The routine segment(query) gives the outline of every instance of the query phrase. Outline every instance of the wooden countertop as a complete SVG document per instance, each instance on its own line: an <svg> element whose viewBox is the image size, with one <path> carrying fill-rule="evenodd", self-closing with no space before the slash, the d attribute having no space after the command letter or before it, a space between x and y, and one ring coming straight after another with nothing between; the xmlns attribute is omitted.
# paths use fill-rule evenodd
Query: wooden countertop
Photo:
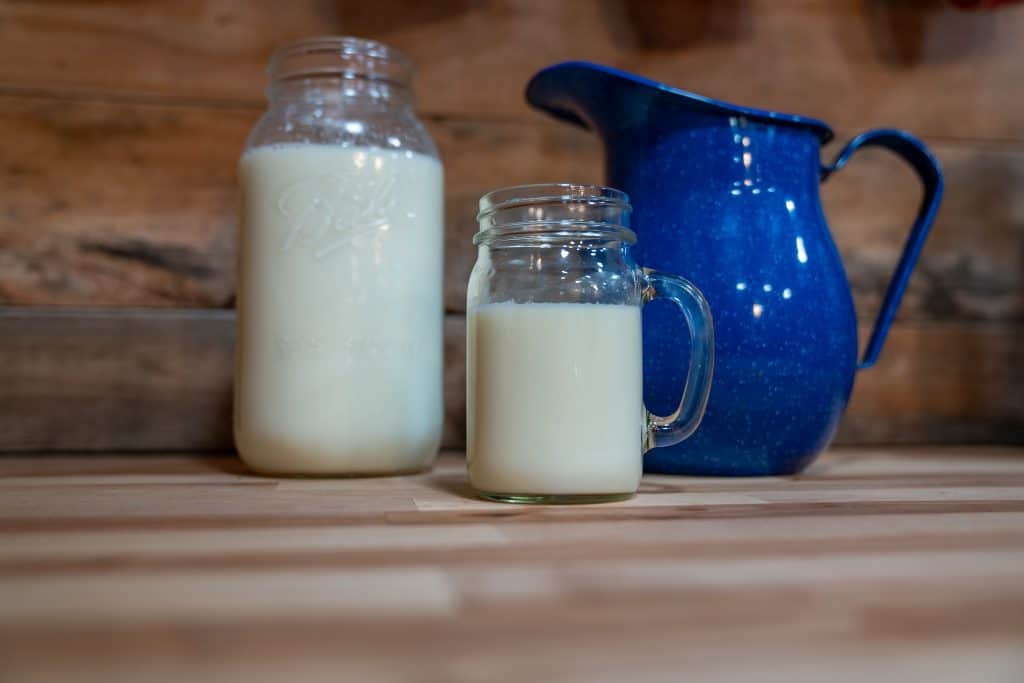
<svg viewBox="0 0 1024 683"><path fill-rule="evenodd" d="M832 451L800 477L744 480L649 476L633 501L586 507L516 507L471 499L458 455L445 455L433 473L413 477L352 480L276 480L246 475L235 459L180 456L0 458L0 681L156 681L425 681L705 681L1024 680L1024 450L985 448Z"/></svg>

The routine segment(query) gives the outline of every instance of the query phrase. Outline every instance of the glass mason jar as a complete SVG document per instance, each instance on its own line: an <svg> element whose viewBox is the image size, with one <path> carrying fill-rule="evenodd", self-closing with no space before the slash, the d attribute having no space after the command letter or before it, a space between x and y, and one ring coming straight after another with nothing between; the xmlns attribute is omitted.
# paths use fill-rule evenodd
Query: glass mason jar
<svg viewBox="0 0 1024 683"><path fill-rule="evenodd" d="M480 232L473 238L480 251L470 278L467 302L467 452L470 484L484 497L498 501L548 503L596 502L628 498L637 490L642 472L642 454L648 449L678 443L694 432L704 414L713 368L713 329L708 305L698 290L684 279L638 267L629 251L636 238L629 228L630 205L624 192L605 187L556 184L513 187L492 192L480 199ZM659 296L673 301L685 315L691 339L688 377L677 410L667 418L650 414L643 405L641 306Z"/></svg>
<svg viewBox="0 0 1024 683"><path fill-rule="evenodd" d="M239 268L234 434L240 456L251 469L267 473L305 475L391 474L418 471L429 465L438 450L442 425L443 267L443 172L436 147L412 110L411 65L399 52L381 43L346 37L303 40L277 49L269 64L268 108L251 132L240 162L242 205Z"/></svg>

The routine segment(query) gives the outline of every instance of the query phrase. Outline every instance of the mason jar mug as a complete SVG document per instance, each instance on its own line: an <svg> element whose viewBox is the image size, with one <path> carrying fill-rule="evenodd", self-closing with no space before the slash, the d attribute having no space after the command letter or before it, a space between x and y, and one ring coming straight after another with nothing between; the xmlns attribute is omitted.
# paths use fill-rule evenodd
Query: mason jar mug
<svg viewBox="0 0 1024 683"><path fill-rule="evenodd" d="M629 227L630 208L626 194L612 188L569 184L512 187L487 194L480 200L478 258L470 278L467 302L467 462L471 486L485 498L506 502L559 503L596 502L628 498L637 490L642 472L642 455L647 449L679 443L695 431L702 417L710 388L713 364L713 326L707 303L697 289L683 278L638 267L629 252L636 239ZM689 371L678 407L670 416L652 415L643 405L641 307L657 297L674 302L686 319L690 336Z"/></svg>

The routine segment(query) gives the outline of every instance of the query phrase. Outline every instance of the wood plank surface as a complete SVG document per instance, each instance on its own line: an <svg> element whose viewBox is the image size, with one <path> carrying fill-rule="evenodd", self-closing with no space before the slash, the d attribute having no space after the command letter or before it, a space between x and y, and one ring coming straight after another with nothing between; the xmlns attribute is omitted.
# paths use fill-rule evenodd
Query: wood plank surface
<svg viewBox="0 0 1024 683"><path fill-rule="evenodd" d="M473 498L459 453L445 454L431 473L411 477L337 480L282 480L248 475L236 459L192 456L0 458L0 679L23 681L338 680L400 682L681 680L723 681L1020 680L1024 671L1024 452L1020 449L937 448L832 450L799 477L741 479L646 476L638 496L622 503L561 507L502 506Z"/></svg>
<svg viewBox="0 0 1024 683"><path fill-rule="evenodd" d="M234 296L237 223L236 161L258 110L174 105L109 103L32 97L0 97L0 126L10 132L0 154L0 284L0 304L15 305L229 307ZM1019 256L1024 248L1024 204L1017 195L1024 180L1024 146L938 142L934 147L947 171L947 197L900 314L904 320L953 319L1024 320L1024 275ZM600 182L603 176L600 143L583 132L538 118L529 122L479 122L433 118L428 122L446 163L447 212L445 305L450 312L465 311L465 284L477 252L471 243L479 195L509 184L566 180ZM862 318L873 318L919 202L920 188L911 171L886 153L867 150L823 187L824 206L846 263Z"/></svg>
<svg viewBox="0 0 1024 683"><path fill-rule="evenodd" d="M586 0L542 0L329 2L208 0L107 2L0 0L0 245L0 306L167 307L166 318L132 322L138 308L121 314L49 319L37 310L0 314L0 425L0 449L229 448L230 320L225 312L234 302L237 158L248 129L263 108L264 64L275 44L302 36L343 32L385 40L408 53L417 66L419 107L444 156L447 178L445 307L452 314L464 312L465 282L476 253L470 243L478 195L501 185L558 180L597 182L602 176L600 147L592 137L529 111L521 97L526 78L543 65L573 57L603 62L727 100L821 117L836 127L840 140L870 126L900 126L925 137L946 169L946 199L880 366L861 376L839 437L842 442L1022 441L1021 323L1024 319L1024 207L1019 189L1024 181L1024 4L990 12L959 12L939 0L792 0L601 2ZM847 266L861 321L872 320L919 197L913 174L882 152L867 150L822 189L826 212ZM453 315L448 324L446 444L461 446L463 429L462 320ZM177 308L195 307L202 331ZM187 367L190 358L205 370L201 376Z"/></svg>
<svg viewBox="0 0 1024 683"><path fill-rule="evenodd" d="M0 187L6 189L0 207L0 303L20 305L229 307L234 297L237 224L237 163L249 128L259 116L259 110L170 105L106 103L0 96L0 126L8 131L8 139L0 153ZM465 280L476 254L470 238L476 230L477 201L482 194L501 185L566 180L598 182L602 174L599 145L584 133L552 122L482 124L462 121L434 120L429 125L445 159L448 215L446 305L453 311L465 310Z"/></svg>
<svg viewBox="0 0 1024 683"><path fill-rule="evenodd" d="M57 309L0 307L0 451L109 450L231 450L230 424L234 312L218 310ZM860 374L838 438L840 443L1023 443L1024 435L1024 329L1019 325L932 323L896 323L878 366ZM444 445L455 448L465 445L465 320L450 314L445 325L445 408ZM861 326L862 346L869 329Z"/></svg>
<svg viewBox="0 0 1024 683"><path fill-rule="evenodd" d="M232 450L231 421L234 338L234 312L229 310L36 309L0 307L0 451L123 450ZM445 322L445 395L455 399L447 401L443 439L446 444L462 445L465 421L464 319L450 315Z"/></svg>
<svg viewBox="0 0 1024 683"><path fill-rule="evenodd" d="M923 135L1021 140L1024 135L1024 102L1016 90L1024 75L1020 35L1024 29L1024 7L1010 7L998 12L962 13L937 0L902 2L846 0L751 0L711 3L700 0L650 0L640 3L581 0L509 0L488 2L388 0L370 5L352 0L301 0L284 6L272 0L239 3L228 0L101 2L8 0L0 4L0 87L10 92L39 91L123 97L154 97L225 102L260 102L263 93L265 63L274 46L296 37L342 33L380 39L406 51L418 69L417 90L424 112L443 115L523 117L527 110L521 95L526 80L539 68L564 59L585 59L606 63L705 94L744 104L820 117L839 128L856 129L879 125L906 127Z"/></svg>

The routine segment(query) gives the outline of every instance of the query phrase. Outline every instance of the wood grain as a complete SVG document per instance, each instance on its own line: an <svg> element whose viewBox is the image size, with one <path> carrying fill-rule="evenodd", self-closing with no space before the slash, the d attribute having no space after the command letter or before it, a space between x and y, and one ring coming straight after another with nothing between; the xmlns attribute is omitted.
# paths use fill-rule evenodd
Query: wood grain
<svg viewBox="0 0 1024 683"><path fill-rule="evenodd" d="M232 450L231 416L234 328L234 311L217 310L59 309L0 308L0 451L123 450ZM464 439L464 319L452 315L445 323L445 393L448 397L443 439L447 444L461 444Z"/></svg>
<svg viewBox="0 0 1024 683"><path fill-rule="evenodd" d="M229 450L233 334L233 312L216 310L58 309L0 308L0 451L107 450ZM1024 351L1021 326L948 323L896 323L878 366L859 375L853 397L839 434L840 443L1024 442ZM448 315L445 328L445 446L460 447L465 443L465 318ZM868 328L861 329L862 343Z"/></svg>
<svg viewBox="0 0 1024 683"><path fill-rule="evenodd" d="M0 153L4 193L0 220L0 298L4 303L86 305L227 305L233 296L237 199L235 190L237 157L254 116L248 111L66 102L58 99L1 98L0 126L6 131L4 151Z"/></svg>
<svg viewBox="0 0 1024 683"><path fill-rule="evenodd" d="M650 0L644 3L524 0L479 3L456 0L425 4L408 0L384 0L371 6L352 0L291 2L285 11L278 2L260 0L239 5L227 0L141 1L129 4L58 1L0 3L0 86L10 91L40 91L137 98L154 97L221 102L260 102L266 61L274 46L301 36L345 33L379 39L406 51L418 69L417 89L424 112L443 115L521 117L527 112L521 93L526 80L539 68L568 58L603 62L711 96L750 105L817 116L844 130L886 125L909 128L923 135L1022 140L1024 105L1016 90L1024 75L1020 36L1024 28L1024 7L1010 7L995 13L963 13L934 1L893 3L882 0L732 1L709 4L701 0Z"/></svg>
<svg viewBox="0 0 1024 683"><path fill-rule="evenodd" d="M227 680L520 681L678 680L681 671L698 680L861 681L867 679L1017 681L1024 672L1024 580L1024 452L1017 448L832 450L798 478L725 479L646 476L639 496L623 503L558 508L502 506L472 498L460 454L444 455L432 473L410 477L351 480L279 480L247 475L235 459L188 456L0 458L0 676L15 681Z"/></svg>
<svg viewBox="0 0 1024 683"><path fill-rule="evenodd" d="M170 449L207 449L215 444L223 446L231 442L231 383L233 363L233 316L223 311L184 311L144 312L132 309L112 309L93 313L81 311L16 309L0 311L0 363L4 377L0 383L0 432L9 449L50 450L95 450L114 446L130 450L159 443Z"/></svg>
<svg viewBox="0 0 1024 683"><path fill-rule="evenodd" d="M898 313L902 320L1024 320L1024 200L1017 188L1024 186L1024 145L975 145L931 142L944 170L946 187L941 209ZM854 157L844 170L822 185L822 197L831 232L841 251L861 319L874 317L920 201L920 184L911 170L890 154L880 150L865 150Z"/></svg>
<svg viewBox="0 0 1024 683"><path fill-rule="evenodd" d="M766 0L651 0L643 3L579 0L498 0L485 2L335 1L208 0L107 2L0 0L0 306L135 307L122 313L2 311L0 330L0 449L229 448L228 418L236 230L236 161L247 132L263 108L264 62L275 44L301 36L342 32L381 39L406 51L417 65L419 107L443 154L447 172L445 305L450 314L464 312L465 282L476 254L470 243L478 195L501 185L559 180L600 182L602 161L596 139L529 111L522 99L523 84L536 69L561 59L580 58L603 62L726 100L817 116L836 126L840 141L869 126L902 126L926 138L947 171L946 199L879 367L861 376L839 438L844 442L1024 440L1020 341L1024 309L1024 207L1018 189L1024 181L1024 4L992 12L959 13L938 0L803 0L783 4ZM872 320L918 200L918 184L898 160L868 149L822 189L826 213L847 266L861 321ZM449 317L446 444L459 446L463 432L462 320ZM153 317L139 308L167 308Z"/></svg>
<svg viewBox="0 0 1024 683"><path fill-rule="evenodd" d="M0 126L10 133L0 155L0 186L6 190L0 202L0 303L20 305L226 307L233 301L237 224L237 161L250 125L259 117L259 109L218 109L182 105L132 105L0 96ZM476 254L472 243L478 199L482 194L501 185L574 179L598 182L601 172L598 146L583 133L551 122L482 124L462 121L432 121L430 127L445 159L448 191L447 280L446 302L450 310L465 310L465 280Z"/></svg>
<svg viewBox="0 0 1024 683"><path fill-rule="evenodd" d="M918 441L933 443L999 442L1020 443L1024 440L1024 372L1017 366L1024 361L1024 329L1020 326L921 323L917 325L897 324L890 333L878 365L858 374L850 404L837 436L838 442L873 443L911 443ZM864 348L870 328L860 325L860 349Z"/></svg>
<svg viewBox="0 0 1024 683"><path fill-rule="evenodd" d="M0 204L0 303L19 305L219 307L230 305L233 297L237 216L236 165L248 129L258 110L146 104L130 105L24 97L0 97L0 125L11 132L0 154L0 185L6 189ZM1024 179L1024 148L951 142L934 146L946 169L948 190L942 211L901 311L902 319L1024 320L1024 230L1024 204L1016 194ZM476 254L471 241L480 194L510 184L567 180L600 183L602 162L599 142L585 133L538 118L528 123L431 119L429 125L445 159L447 179L446 309L464 312L466 282ZM848 267L860 314L870 319L876 311L921 194L916 177L895 158L868 150L822 188L827 213Z"/></svg>

